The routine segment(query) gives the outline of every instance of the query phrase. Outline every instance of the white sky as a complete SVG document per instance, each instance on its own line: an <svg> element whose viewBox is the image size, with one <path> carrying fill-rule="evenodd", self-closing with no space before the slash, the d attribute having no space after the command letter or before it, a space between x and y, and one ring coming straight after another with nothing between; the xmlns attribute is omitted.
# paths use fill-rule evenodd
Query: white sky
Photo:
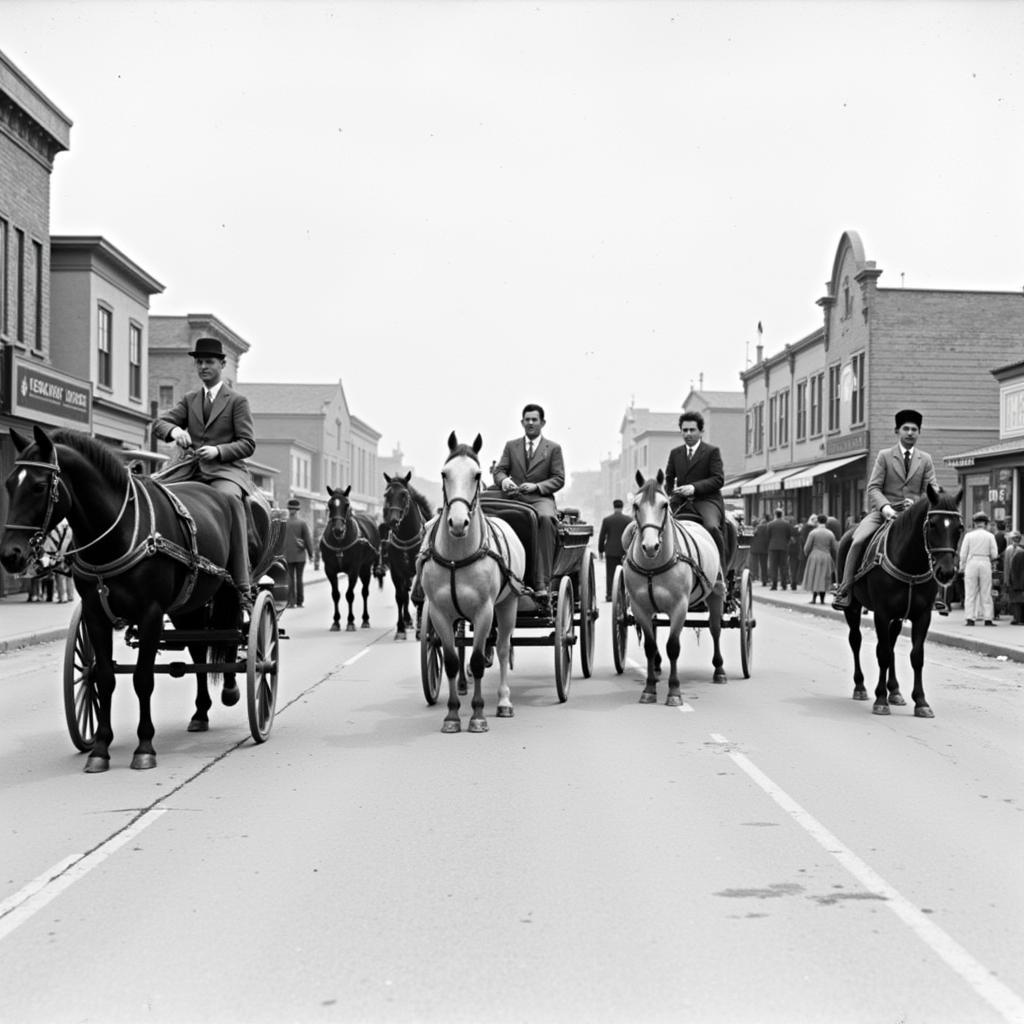
<svg viewBox="0 0 1024 1024"><path fill-rule="evenodd" d="M151 306L154 314L212 313L252 344L240 367L243 381L343 381L352 411L383 433L382 454L399 442L418 474L437 475L453 428L464 441L481 431L487 461L517 432L521 405L538 400L548 411L547 435L563 444L569 471L591 469L618 447L620 418L629 402L663 411L676 410L701 372L707 389L737 390L761 320L768 354L814 330L840 233L855 229L883 273L882 285L1003 290L1024 288L1024 87L1024 4L1005 2L703 2L145 3L0 0L0 47L73 122L70 151L56 158L50 227L55 234L102 234L167 287Z"/></svg>

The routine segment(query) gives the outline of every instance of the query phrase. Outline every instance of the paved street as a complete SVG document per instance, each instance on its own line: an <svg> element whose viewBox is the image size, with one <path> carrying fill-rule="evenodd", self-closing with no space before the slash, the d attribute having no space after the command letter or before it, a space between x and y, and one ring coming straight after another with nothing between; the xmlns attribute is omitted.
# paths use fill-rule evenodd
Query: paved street
<svg viewBox="0 0 1024 1024"><path fill-rule="evenodd" d="M186 733L193 685L187 680L159 679L154 710L158 766L150 772L130 772L136 705L127 680L119 680L111 772L88 777L64 730L60 691L62 644L39 643L5 653L0 709L13 740L0 755L0 813L5 835L0 914L0 1019L16 1021L527 1021L759 1021L980 1022L1024 1019L1018 925L1024 908L1018 862L1024 831L1019 753L1022 681L1019 664L934 643L928 646L925 681L936 719L917 721L905 708L882 720L852 699L848 650L838 622L758 602L753 678L741 679L736 635L723 638L729 684L711 685L708 638L684 637L683 710L638 705L639 670L616 676L610 660L608 605L601 606L594 678L576 678L567 704L556 701L550 650L518 648L512 687L516 718L491 721L488 735L441 735L444 704L424 705L416 642L394 643L389 590L372 593L372 630L330 635L329 588L312 584L305 609L286 613L278 716L268 744L252 744L242 708L213 707L209 734ZM488 714L494 714L494 683L485 681Z"/></svg>

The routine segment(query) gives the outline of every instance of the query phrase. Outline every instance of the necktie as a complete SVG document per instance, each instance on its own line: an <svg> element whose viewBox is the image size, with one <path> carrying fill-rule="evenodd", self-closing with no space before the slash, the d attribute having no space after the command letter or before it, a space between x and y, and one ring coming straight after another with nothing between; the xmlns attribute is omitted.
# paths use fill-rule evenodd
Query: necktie
<svg viewBox="0 0 1024 1024"><path fill-rule="evenodd" d="M909 477L912 452L908 449L904 449L904 455L905 475Z"/></svg>
<svg viewBox="0 0 1024 1024"><path fill-rule="evenodd" d="M690 447L687 447L687 459L692 460L694 452L694 448Z"/></svg>
<svg viewBox="0 0 1024 1024"><path fill-rule="evenodd" d="M534 446L532 439L529 439L527 443L527 464L529 464L532 459Z"/></svg>
<svg viewBox="0 0 1024 1024"><path fill-rule="evenodd" d="M212 409L212 405L213 401L211 393L208 389L204 396L204 421L209 421L210 416Z"/></svg>

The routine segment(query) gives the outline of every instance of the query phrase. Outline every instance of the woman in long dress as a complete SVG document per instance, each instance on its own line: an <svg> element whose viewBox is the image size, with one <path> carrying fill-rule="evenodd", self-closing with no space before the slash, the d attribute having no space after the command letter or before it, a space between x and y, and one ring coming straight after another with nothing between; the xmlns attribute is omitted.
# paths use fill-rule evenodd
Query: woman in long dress
<svg viewBox="0 0 1024 1024"><path fill-rule="evenodd" d="M804 549L806 560L803 582L804 589L812 593L811 604L815 603L816 597L824 606L825 596L833 581L838 545L835 535L827 526L827 516L817 515L818 524L807 537Z"/></svg>

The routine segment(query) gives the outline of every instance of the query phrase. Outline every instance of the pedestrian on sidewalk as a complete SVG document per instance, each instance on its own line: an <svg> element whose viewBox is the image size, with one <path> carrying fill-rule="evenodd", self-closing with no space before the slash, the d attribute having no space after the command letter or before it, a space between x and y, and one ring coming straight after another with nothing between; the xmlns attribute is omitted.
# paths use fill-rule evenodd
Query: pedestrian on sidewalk
<svg viewBox="0 0 1024 1024"><path fill-rule="evenodd" d="M760 579L762 585L767 585L769 576L768 569L768 516L764 515L756 525L750 546L749 553L754 562L750 569L755 579Z"/></svg>
<svg viewBox="0 0 1024 1024"><path fill-rule="evenodd" d="M288 574L288 607L304 607L304 587L303 578L307 557L314 558L314 549L308 523L298 515L302 503L295 498L288 500L288 511L289 517L285 525L285 556Z"/></svg>
<svg viewBox="0 0 1024 1024"><path fill-rule="evenodd" d="M989 516L980 510L973 515L974 527L963 536L960 547L959 559L964 575L964 595L965 624L972 627L980 617L986 626L993 626L992 563L999 557L995 539L988 529Z"/></svg>
<svg viewBox="0 0 1024 1024"><path fill-rule="evenodd" d="M809 532L804 548L806 561L803 579L803 588L811 593L811 605L817 600L824 606L826 593L830 588L834 573L838 547L834 534L827 526L827 518L824 514L816 517L817 525Z"/></svg>
<svg viewBox="0 0 1024 1024"><path fill-rule="evenodd" d="M622 563L625 552L622 542L622 536L626 527L631 521L629 517L623 513L623 501L617 498L613 502L613 512L602 520L598 542L598 554L605 559L606 571L605 603L612 600L612 585L615 569Z"/></svg>
<svg viewBox="0 0 1024 1024"><path fill-rule="evenodd" d="M775 517L767 526L768 540L768 550L769 570L771 577L771 590L777 590L781 574L783 591L789 586L789 577L788 554L792 528L789 522L783 518L783 511L781 507L775 509Z"/></svg>
<svg viewBox="0 0 1024 1024"><path fill-rule="evenodd" d="M1024 549L1018 532L1016 542L1011 551L1009 543L1006 551L1007 565L1005 577L1006 581L1007 598L1012 625L1024 625Z"/></svg>

